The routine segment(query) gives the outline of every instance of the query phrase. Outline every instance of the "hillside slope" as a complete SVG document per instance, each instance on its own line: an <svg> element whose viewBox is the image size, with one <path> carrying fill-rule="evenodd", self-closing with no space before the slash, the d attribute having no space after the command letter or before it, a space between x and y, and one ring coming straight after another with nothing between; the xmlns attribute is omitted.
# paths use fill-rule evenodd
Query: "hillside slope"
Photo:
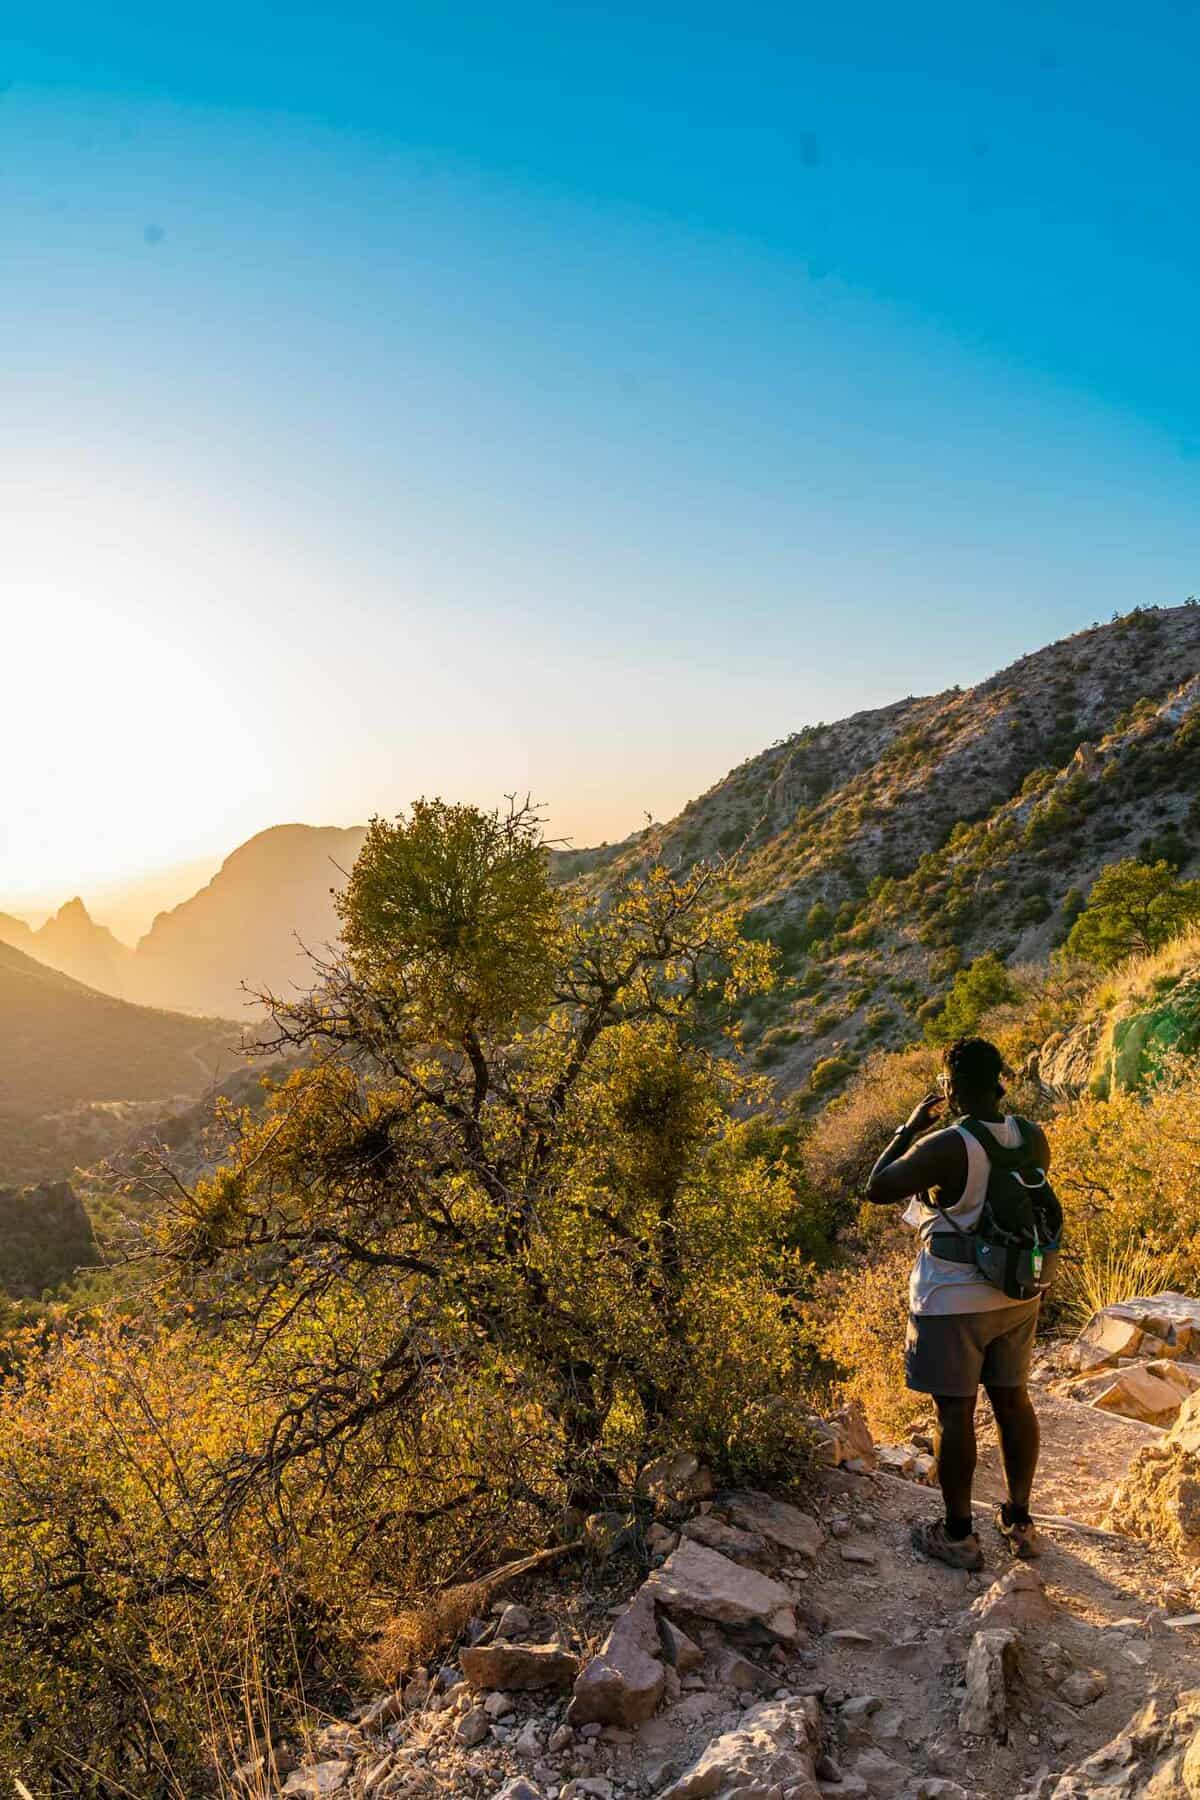
<svg viewBox="0 0 1200 1800"><path fill-rule="evenodd" d="M0 943L0 1184L60 1177L99 1146L128 1133L127 1114L140 1103L192 1098L204 1092L217 1075L236 1066L240 1027L218 1019L193 1018L129 1004L87 988L6 945Z"/></svg>
<svg viewBox="0 0 1200 1800"><path fill-rule="evenodd" d="M744 851L728 875L730 891L748 911L748 929L779 944L786 974L777 992L748 1009L746 1042L787 1088L805 1084L818 1061L833 1056L853 1062L876 1044L895 1044L919 1035L918 1009L943 993L957 965L989 949L1014 962L1041 958L1064 936L1072 908L1104 865L1125 855L1168 855L1186 870L1196 864L1200 838L1200 607L1137 611L1031 654L974 688L912 699L805 730L742 765L668 824L644 832L589 881L597 891L657 855L678 866Z"/></svg>

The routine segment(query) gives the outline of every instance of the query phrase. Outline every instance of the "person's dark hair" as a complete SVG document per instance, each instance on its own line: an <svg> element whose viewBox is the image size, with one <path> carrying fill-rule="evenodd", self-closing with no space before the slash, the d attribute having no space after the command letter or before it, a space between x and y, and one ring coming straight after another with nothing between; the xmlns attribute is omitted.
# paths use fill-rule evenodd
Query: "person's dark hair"
<svg viewBox="0 0 1200 1800"><path fill-rule="evenodd" d="M985 1100L1004 1092L1002 1077L1005 1072L1005 1064L1001 1052L991 1041L979 1037L957 1039L946 1048L943 1061L946 1072L960 1096Z"/></svg>

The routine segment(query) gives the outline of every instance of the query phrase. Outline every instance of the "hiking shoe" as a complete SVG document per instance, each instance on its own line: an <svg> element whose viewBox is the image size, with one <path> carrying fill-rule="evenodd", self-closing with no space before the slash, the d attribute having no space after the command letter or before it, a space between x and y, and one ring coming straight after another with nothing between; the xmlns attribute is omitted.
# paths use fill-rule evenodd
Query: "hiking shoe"
<svg viewBox="0 0 1200 1800"><path fill-rule="evenodd" d="M953 1568L974 1571L983 1569L985 1560L977 1534L973 1532L962 1539L953 1539L949 1535L942 1520L918 1523L912 1527L911 1539L914 1549L924 1557L942 1562Z"/></svg>
<svg viewBox="0 0 1200 1800"><path fill-rule="evenodd" d="M1003 1508L998 1506L995 1517L996 1528L1013 1556L1025 1560L1037 1558L1045 1547L1032 1521L1010 1523L1005 1519Z"/></svg>

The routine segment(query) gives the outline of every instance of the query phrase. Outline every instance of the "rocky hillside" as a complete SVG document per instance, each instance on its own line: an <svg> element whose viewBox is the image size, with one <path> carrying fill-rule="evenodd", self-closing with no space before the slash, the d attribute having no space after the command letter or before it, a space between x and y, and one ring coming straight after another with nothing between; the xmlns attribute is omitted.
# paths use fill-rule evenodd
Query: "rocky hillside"
<svg viewBox="0 0 1200 1800"><path fill-rule="evenodd" d="M973 688L912 699L802 730L740 766L671 821L610 847L554 852L555 875L598 894L657 855L682 866L703 858L738 859L727 878L753 933L774 939L785 956L779 991L749 1007L744 1021L746 1048L789 1089L807 1085L818 1062L835 1058L834 1075L878 1045L896 1045L920 1034L920 1010L938 1004L959 964L989 949L1014 962L1042 958L1063 936L1090 883L1105 864L1127 854L1166 855L1183 867L1194 865L1200 845L1200 607L1139 610L1035 652ZM244 1015L250 990L294 991L310 979L306 947L319 950L337 937L332 893L357 854L365 831L283 824L235 849L205 889L158 919L131 953L72 902L36 933L0 916L0 938L109 992L176 1010Z"/></svg>
<svg viewBox="0 0 1200 1800"><path fill-rule="evenodd" d="M748 929L780 945L786 974L778 992L748 1009L746 1045L788 1088L806 1084L822 1058L851 1065L875 1045L895 1045L920 1034L920 1010L937 1004L959 965L990 949L1013 963L1042 958L1064 936L1076 906L1104 864L1131 854L1167 857L1193 869L1200 846L1200 607L1140 610L1034 653L973 688L914 699L804 730L739 767L665 826L643 832L588 879L597 890L656 855L683 866L703 857L741 857L728 882L748 914Z"/></svg>

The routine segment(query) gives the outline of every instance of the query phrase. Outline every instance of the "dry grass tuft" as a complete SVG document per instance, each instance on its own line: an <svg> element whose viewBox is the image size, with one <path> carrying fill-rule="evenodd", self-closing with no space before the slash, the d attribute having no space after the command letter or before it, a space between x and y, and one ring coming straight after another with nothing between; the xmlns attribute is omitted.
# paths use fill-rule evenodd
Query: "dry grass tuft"
<svg viewBox="0 0 1200 1800"><path fill-rule="evenodd" d="M418 1667L427 1663L438 1653L446 1650L461 1637L470 1619L482 1615L500 1590L515 1580L573 1552L575 1545L562 1545L540 1551L510 1563L477 1580L449 1587L432 1596L426 1604L402 1610L386 1622L364 1653L363 1672L369 1679L392 1687Z"/></svg>
<svg viewBox="0 0 1200 1800"><path fill-rule="evenodd" d="M1084 1238L1078 1251L1065 1259L1053 1295L1056 1320L1079 1330L1094 1313L1110 1305L1135 1297L1148 1298L1174 1288L1177 1277L1177 1261L1137 1240L1112 1243L1096 1243Z"/></svg>

